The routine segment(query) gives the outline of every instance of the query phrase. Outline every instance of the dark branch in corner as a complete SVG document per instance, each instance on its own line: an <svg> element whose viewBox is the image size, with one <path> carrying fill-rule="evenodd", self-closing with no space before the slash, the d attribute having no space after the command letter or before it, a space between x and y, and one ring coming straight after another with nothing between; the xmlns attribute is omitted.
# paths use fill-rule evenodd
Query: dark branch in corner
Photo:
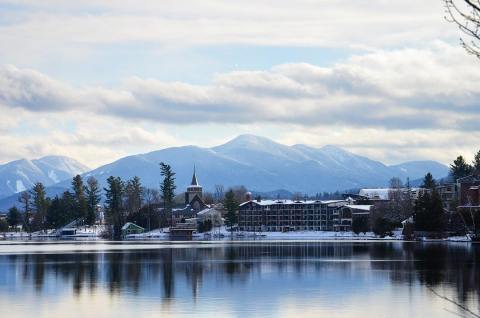
<svg viewBox="0 0 480 318"><path fill-rule="evenodd" d="M480 0L444 0L446 10L446 14L445 18L448 22L455 23L463 33L467 35L468 39L461 38L461 44L467 52L479 58L480 58Z"/></svg>

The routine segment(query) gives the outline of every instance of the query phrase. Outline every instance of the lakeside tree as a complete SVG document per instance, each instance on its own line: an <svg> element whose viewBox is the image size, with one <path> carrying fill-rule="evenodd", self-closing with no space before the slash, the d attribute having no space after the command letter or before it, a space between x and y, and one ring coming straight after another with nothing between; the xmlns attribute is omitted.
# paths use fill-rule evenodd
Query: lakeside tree
<svg viewBox="0 0 480 318"><path fill-rule="evenodd" d="M21 225L23 221L21 213L17 207L14 206L10 208L7 215L7 222L9 226L14 228L16 232L16 230L18 225Z"/></svg>
<svg viewBox="0 0 480 318"><path fill-rule="evenodd" d="M124 184L120 177L116 177L110 176L107 180L108 187L104 189L106 195L105 208L109 224L113 226L113 236L116 240L121 238L121 227L123 226L125 218L124 217L123 201L124 189Z"/></svg>
<svg viewBox="0 0 480 318"><path fill-rule="evenodd" d="M399 178L395 177L390 179L390 186L388 194L389 201L387 205L379 206L379 211L383 212L383 217L395 223L399 223L412 215L413 211L413 202L410 183L408 178L406 186Z"/></svg>
<svg viewBox="0 0 480 318"><path fill-rule="evenodd" d="M164 204L164 210L166 215L170 217L170 221L173 226L173 219L172 210L175 193L176 186L175 185L175 174L172 170L171 166L161 161L160 166L161 177L163 177L163 181L161 182L160 187L162 197Z"/></svg>
<svg viewBox="0 0 480 318"><path fill-rule="evenodd" d="M435 191L427 192L421 194L416 202L415 207L414 219L415 223L415 230L419 231L440 232L445 229L445 219L443 206L441 198L439 192Z"/></svg>
<svg viewBox="0 0 480 318"><path fill-rule="evenodd" d="M165 214L160 215L159 213L156 213L155 206L161 202L161 196L158 190L154 189L146 188L143 193L143 199L144 205L141 210L146 214L148 218L146 228L150 231L152 228L163 227L167 226L168 221L165 216Z"/></svg>
<svg viewBox="0 0 480 318"><path fill-rule="evenodd" d="M87 179L87 185L85 189L86 196L87 200L87 213L85 221L86 224L91 225L95 224L96 218L97 207L101 200L101 191L99 187L98 181L92 176Z"/></svg>
<svg viewBox="0 0 480 318"><path fill-rule="evenodd" d="M462 45L468 53L480 58L480 0L444 0L447 15L446 17L447 21L451 22L457 25L460 30L468 37L460 39Z"/></svg>
<svg viewBox="0 0 480 318"><path fill-rule="evenodd" d="M472 165L473 166L473 170L477 172L478 173L480 173L480 150L475 154L474 159Z"/></svg>
<svg viewBox="0 0 480 318"><path fill-rule="evenodd" d="M75 205L76 207L75 198L70 192L66 191L61 198L56 196L52 199L47 212L46 218L46 222L49 227L57 229L62 227L72 221L76 218Z"/></svg>
<svg viewBox="0 0 480 318"><path fill-rule="evenodd" d="M31 230L34 231L45 230L46 221L46 216L49 204L49 200L47 199L46 194L45 188L43 184L38 181L31 190L31 194L33 201L33 205L35 213L33 216L33 220L31 226Z"/></svg>
<svg viewBox="0 0 480 318"><path fill-rule="evenodd" d="M85 220L87 216L87 201L85 195L85 186L84 186L82 177L79 175L77 175L73 178L72 183L72 188L75 198L75 217L77 218L81 218Z"/></svg>
<svg viewBox="0 0 480 318"><path fill-rule="evenodd" d="M9 228L8 222L4 219L0 219L0 233L3 232L7 232Z"/></svg>
<svg viewBox="0 0 480 318"><path fill-rule="evenodd" d="M358 234L363 232L364 234L369 231L369 221L368 217L364 216L361 216L353 218L352 223L352 230L355 234L359 235Z"/></svg>
<svg viewBox="0 0 480 318"><path fill-rule="evenodd" d="M30 227L31 207L31 196L29 192L30 191L23 191L20 195L18 199L18 201L22 204L23 210L23 222L22 226L24 231L29 232L30 232Z"/></svg>
<svg viewBox="0 0 480 318"><path fill-rule="evenodd" d="M437 185L437 183L436 181L433 177L433 176L429 171L424 177L423 179L422 188L434 190Z"/></svg>
<svg viewBox="0 0 480 318"><path fill-rule="evenodd" d="M230 189L225 195L225 199L224 206L227 211L226 218L226 222L228 227L229 225L230 231L235 224L236 224L237 220L237 212L239 205L237 200L236 199L233 189Z"/></svg>
<svg viewBox="0 0 480 318"><path fill-rule="evenodd" d="M128 213L134 213L134 214L138 212L142 206L143 200L143 192L144 190L141 184L140 177L136 176L130 180L128 180L125 189L125 194L126 198L125 203L125 207Z"/></svg>
<svg viewBox="0 0 480 318"><path fill-rule="evenodd" d="M450 166L450 175L456 180L467 176L471 174L473 170L472 166L467 163L464 158L464 157L460 155L453 162Z"/></svg>

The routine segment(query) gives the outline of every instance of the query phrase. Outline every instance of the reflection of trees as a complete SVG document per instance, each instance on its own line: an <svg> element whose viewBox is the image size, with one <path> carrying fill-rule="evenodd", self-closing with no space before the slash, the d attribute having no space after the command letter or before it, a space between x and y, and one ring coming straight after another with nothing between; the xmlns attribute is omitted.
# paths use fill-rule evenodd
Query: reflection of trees
<svg viewBox="0 0 480 318"><path fill-rule="evenodd" d="M480 296L480 248L475 245L467 245L407 243L394 242L390 243L355 243L347 242L325 243L318 242L256 243L246 242L242 244L202 246L198 248L166 248L139 250L112 251L103 253L39 254L0 256L0 263L5 257L9 265L23 273L23 280L33 283L38 292L42 291L43 285L55 278L60 278L61 284L69 285L77 296L84 289L94 290L105 287L112 293L126 291L134 293L157 286L160 291L158 297L168 300L175 297L176 285L183 279L192 290L192 296L196 299L207 274L212 279L221 280L226 279L232 284L244 284L255 274L261 274L265 267L278 271L279 275L288 270L303 276L307 271L321 271L331 269L347 273L354 272L357 266L366 266L371 269L383 271L393 283L412 285L419 283L434 289L442 285L447 285L456 288L456 301L463 304L474 295ZM352 262L348 260L359 260L363 262Z"/></svg>

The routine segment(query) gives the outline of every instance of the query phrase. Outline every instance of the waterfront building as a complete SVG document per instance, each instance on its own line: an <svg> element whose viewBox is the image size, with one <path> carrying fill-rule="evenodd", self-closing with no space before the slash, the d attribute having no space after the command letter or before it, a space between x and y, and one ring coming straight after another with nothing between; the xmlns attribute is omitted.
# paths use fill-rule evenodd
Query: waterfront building
<svg viewBox="0 0 480 318"><path fill-rule="evenodd" d="M129 222L128 222L122 227L121 232L122 230L122 236L124 236L124 237L130 234L140 234L145 232L143 231L145 231L143 227L139 226L136 224Z"/></svg>
<svg viewBox="0 0 480 318"><path fill-rule="evenodd" d="M200 222L204 222L208 220L210 220L213 227L218 227L223 226L222 211L221 211L214 207L210 208L207 208L197 213L197 221Z"/></svg>
<svg viewBox="0 0 480 318"><path fill-rule="evenodd" d="M239 205L238 225L240 231L264 232L271 231L281 232L294 231L349 231L351 228L352 218L357 210L353 208L349 201L345 200L332 200L328 201L312 200L297 201L289 200L250 200ZM364 209L360 209L364 213Z"/></svg>

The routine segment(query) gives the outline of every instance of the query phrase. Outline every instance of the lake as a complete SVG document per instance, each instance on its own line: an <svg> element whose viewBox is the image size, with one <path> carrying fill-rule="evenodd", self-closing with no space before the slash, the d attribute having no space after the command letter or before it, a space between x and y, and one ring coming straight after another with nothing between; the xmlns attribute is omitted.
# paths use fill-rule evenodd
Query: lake
<svg viewBox="0 0 480 318"><path fill-rule="evenodd" d="M469 243L368 242L327 241L323 242L292 242L253 241L247 242L48 242L39 243L0 242L0 317L236 317L480 317L480 245Z"/></svg>

